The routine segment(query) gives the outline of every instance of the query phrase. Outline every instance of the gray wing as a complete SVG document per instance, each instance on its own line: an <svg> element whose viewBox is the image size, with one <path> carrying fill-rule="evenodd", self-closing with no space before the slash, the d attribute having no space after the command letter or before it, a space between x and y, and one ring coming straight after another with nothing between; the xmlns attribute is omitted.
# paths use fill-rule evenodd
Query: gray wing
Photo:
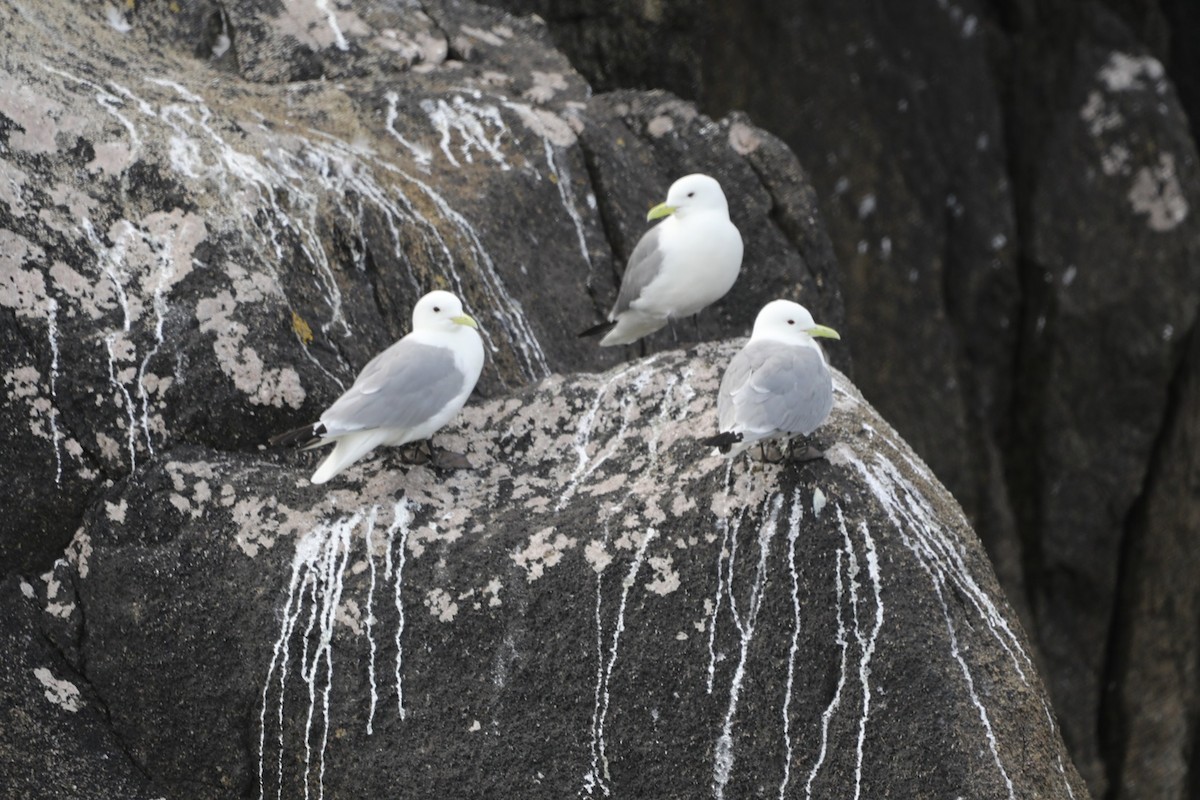
<svg viewBox="0 0 1200 800"><path fill-rule="evenodd" d="M450 349L417 343L406 338L400 340L370 361L357 378L353 386L322 414L321 421L329 435L376 428L410 428L430 418L464 389L465 377L455 366L453 353Z"/></svg>
<svg viewBox="0 0 1200 800"><path fill-rule="evenodd" d="M661 224L653 227L642 236L629 259L622 281L617 299L608 319L613 320L620 314L629 309L631 303L639 297L643 289L659 275L663 261L663 253L660 247Z"/></svg>
<svg viewBox="0 0 1200 800"><path fill-rule="evenodd" d="M832 384L830 372L818 353L811 348L771 342L759 342L748 345L734 357L723 379L718 399L718 418L720 431L742 431L763 436L776 432L809 434L823 422L832 408Z"/></svg>

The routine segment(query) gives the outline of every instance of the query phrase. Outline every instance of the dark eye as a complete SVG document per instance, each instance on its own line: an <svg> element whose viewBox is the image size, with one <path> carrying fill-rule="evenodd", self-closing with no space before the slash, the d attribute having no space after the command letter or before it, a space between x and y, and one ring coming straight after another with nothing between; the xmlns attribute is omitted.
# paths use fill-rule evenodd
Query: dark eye
<svg viewBox="0 0 1200 800"><path fill-rule="evenodd" d="M691 198L694 197L695 193L694 191L687 193L687 197Z"/></svg>
<svg viewBox="0 0 1200 800"><path fill-rule="evenodd" d="M435 306L432 310L436 313L440 313L441 309L440 308Z"/></svg>
<svg viewBox="0 0 1200 800"><path fill-rule="evenodd" d="M789 319L788 322L789 325L794 325L796 321Z"/></svg>

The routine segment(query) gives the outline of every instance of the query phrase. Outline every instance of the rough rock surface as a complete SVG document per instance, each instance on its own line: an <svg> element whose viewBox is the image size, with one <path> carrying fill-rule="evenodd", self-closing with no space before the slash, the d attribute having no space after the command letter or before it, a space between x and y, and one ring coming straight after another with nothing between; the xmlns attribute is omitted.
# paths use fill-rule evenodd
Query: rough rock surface
<svg viewBox="0 0 1200 800"><path fill-rule="evenodd" d="M1185 668L1167 700L1144 686L1105 687L1159 670L1158 654L1169 649L1190 664L1200 659L1187 602L1159 610L1154 644L1123 653L1116 644L1147 636L1128 627L1144 612L1123 605L1156 579L1124 561L1141 547L1144 505L1165 492L1156 481L1187 470L1178 421L1191 411L1174 405L1190 367L1181 357L1200 308L1200 171L1197 160L1200 19L1195 2L954 1L917 13L906 4L863 2L761 3L503 0L505 7L542 14L575 65L599 87L660 85L697 100L709 114L740 107L789 143L811 174L842 270L848 328L855 345L856 381L962 502L993 557L1002 582L1034 633L1074 756L1096 795L1186 798L1200 786L1197 720L1165 722L1160 705L1194 708L1200 674ZM1160 744L1176 765L1126 786L1121 764ZM1200 570L1195 551L1177 541L1153 563ZM1200 514L1200 496L1179 496L1184 517Z"/></svg>
<svg viewBox="0 0 1200 800"><path fill-rule="evenodd" d="M1112 643L1135 633L1120 626L1127 610L1117 607L1121 593L1139 591L1119 583L1138 534L1133 519L1136 506L1159 492L1150 470L1178 468L1160 463L1159 448L1168 447L1184 458L1167 425L1171 402L1184 345L1195 327L1200 297L1200 166L1186 119L1161 64L1117 27L1081 35L1061 99L1069 112L1052 114L1040 148L1025 154L1038 178L1030 187L1026 233L1027 284L1015 434L1009 469L1023 530L1038 533L1026 539L1027 576L1039 640L1056 704L1075 710L1063 729L1096 794L1108 782L1120 796L1186 796L1189 792L1167 773L1133 791L1119 788L1118 762L1152 744L1140 735L1124 739L1102 725L1108 688L1121 666ZM1184 605L1158 646L1178 646L1194 639L1195 621ZM1134 728L1153 727L1155 694L1141 695ZM1086 197L1087 225L1061 215L1060 209L1079 203ZM1196 736L1195 721L1190 731L1180 728L1171 749L1187 749ZM1152 669L1155 657L1151 648L1132 656L1139 669ZM1195 551L1181 546L1173 556L1196 568ZM1183 704L1200 686L1195 681L1172 699ZM1113 764L1103 764L1105 747Z"/></svg>
<svg viewBox="0 0 1200 800"><path fill-rule="evenodd" d="M119 479L153 455L183 442L251 452L271 434L316 417L372 356L404 332L414 300L432 287L456 290L481 322L490 356L478 392L490 396L559 370L603 368L629 356L572 335L596 322L612 303L625 258L645 227L644 212L680 173L703 169L717 175L734 199L732 214L747 239L746 274L725 300L676 331L685 342L747 332L760 305L780 295L801 295L821 320L840 325L841 311L833 253L815 210L815 195L787 147L737 114L716 123L668 96L636 94L596 97L533 23L475 6L378 7L322 12L315 6L241 3L236 10L200 4L181 14L156 4L105 18L101 7L83 14L70 2L0 9L5 70L0 78L0 366L0 447L9 454L0 471L20 503L0 539L0 569L40 572L60 553L101 484ZM651 350L673 344L667 331L650 342ZM127 59L124 72L111 66L117 52Z"/></svg>
<svg viewBox="0 0 1200 800"><path fill-rule="evenodd" d="M137 762L125 751L110 722L105 702L46 636L44 619L49 615L57 619L71 615L75 610L45 602L44 588L41 603L33 583L12 576L0 586L0 700L0 772L7 798L54 798L58 800L85 800L102 797L118 797L141 800L162 796Z"/></svg>
<svg viewBox="0 0 1200 800"><path fill-rule="evenodd" d="M113 729L139 764L174 796L298 796L306 785L313 796L650 796L656 797L859 796L1082 797L1087 793L1065 754L1026 641L961 510L918 458L839 375L832 421L818 435L829 461L775 465L716 457L694 437L715 425L715 390L737 342L658 354L597 375L554 376L525 391L469 407L440 443L469 453L476 469L448 473L401 465L391 454L357 465L334 487L312 487L297 456L274 459L186 447L161 455L117 485L91 513L55 577L71 610L52 633L109 703Z"/></svg>
<svg viewBox="0 0 1200 800"><path fill-rule="evenodd" d="M593 95L536 23L470 4L193 3L83 8L61 1L0 8L0 360L2 477L10 495L0 540L0 610L3 784L15 797L442 796L861 796L1084 797L1022 632L963 513L923 464L840 376L828 460L799 466L723 462L693 441L712 427L715 386L737 342L674 351L674 339L728 339L745 332L767 298L796 295L835 328L843 323L836 264L810 182L784 144L736 113L717 122L663 92ZM368 460L323 490L307 484L312 457L262 450L267 436L316 416L372 355L403 332L413 299L433 286L459 291L486 332L489 362L477 396L438 444L466 452L477 469L450 473L403 465L392 452ZM747 242L746 271L729 297L691 324L656 335L641 360L573 338L611 304L624 258L645 227L643 213L680 173L704 169L723 181ZM835 363L848 364L849 341L829 348Z"/></svg>
<svg viewBox="0 0 1200 800"><path fill-rule="evenodd" d="M1196 579L1196 565L1200 560L1200 509L1194 501L1200 489L1200 337L1193 333L1169 420L1153 466L1152 491L1135 507L1131 535L1122 555L1121 635L1115 643L1111 681L1117 688L1109 709L1109 723L1129 745L1121 751L1116 782L1123 796L1194 797L1195 742L1192 725L1200 714L1200 589Z"/></svg>

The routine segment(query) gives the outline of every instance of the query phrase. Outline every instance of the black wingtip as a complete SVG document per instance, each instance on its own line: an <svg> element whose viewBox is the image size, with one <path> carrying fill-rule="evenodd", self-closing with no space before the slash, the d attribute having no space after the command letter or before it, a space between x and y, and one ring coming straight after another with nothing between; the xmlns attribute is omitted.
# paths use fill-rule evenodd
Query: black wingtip
<svg viewBox="0 0 1200 800"><path fill-rule="evenodd" d="M270 445L276 447L294 445L298 447L306 447L320 438L325 432L324 424L316 424L309 424L296 429L285 432L272 437L268 440Z"/></svg>
<svg viewBox="0 0 1200 800"><path fill-rule="evenodd" d="M578 333L577 338L584 338L598 336L606 333L615 327L616 323L611 321L606 321Z"/></svg>
<svg viewBox="0 0 1200 800"><path fill-rule="evenodd" d="M699 440L702 445L717 447L723 453L728 453L733 445L743 441L743 434L734 432L725 432L714 436Z"/></svg>

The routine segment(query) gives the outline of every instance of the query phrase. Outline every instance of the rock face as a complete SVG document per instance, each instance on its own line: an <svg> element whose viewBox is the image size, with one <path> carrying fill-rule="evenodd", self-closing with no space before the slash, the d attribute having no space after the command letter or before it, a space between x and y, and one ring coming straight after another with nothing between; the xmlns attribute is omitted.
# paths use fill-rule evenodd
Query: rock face
<svg viewBox="0 0 1200 800"><path fill-rule="evenodd" d="M54 3L0 12L9 67L0 83L0 342L3 346L3 477L23 499L0 541L0 568L39 572L59 554L102 484L117 480L157 453L185 443L252 452L271 434L316 417L373 355L404 333L415 298L435 287L457 291L482 323L489 356L479 393L492 396L561 370L610 366L624 355L573 337L611 307L626 257L645 228L644 212L679 174L703 169L717 176L735 200L731 214L747 239L746 274L726 299L677 332L687 340L747 332L760 305L784 293L803 297L819 318L840 325L841 309L832 250L816 215L814 194L793 156L779 141L736 114L717 123L665 95L589 96L588 87L534 25L489 9L460 6L320 13L299 5L282 14L270 3L184 14L152 7L107 19ZM130 76L114 75L109 60L116 52L138 65ZM190 49L217 31L200 61ZM658 348L673 341L668 331L650 343Z"/></svg>
<svg viewBox="0 0 1200 800"><path fill-rule="evenodd" d="M1119 790L1129 796L1142 796L1150 788L1166 787L1174 797L1191 793L1194 754L1179 745L1189 739L1200 706L1197 685L1200 680L1200 589L1195 582L1195 565L1200 558L1195 532L1200 528L1200 514L1194 501L1200 490L1200 467L1194 457L1200 447L1200 337L1193 335L1162 447L1154 466L1153 490L1136 509L1130 540L1123 555L1120 638L1115 644L1113 683L1118 687L1109 722L1129 745L1120 755Z"/></svg>
<svg viewBox="0 0 1200 800"><path fill-rule="evenodd" d="M14 798L74 798L119 797L142 800L156 797L154 783L126 751L112 727L104 701L46 637L44 620L47 614L69 616L78 612L63 605L35 602L37 594L32 583L11 576L0 588L0 644L3 654L0 669L0 715L4 728L0 738L0 772L4 777L5 795Z"/></svg>
<svg viewBox="0 0 1200 800"><path fill-rule="evenodd" d="M1153 534L1143 527L1145 505L1177 489L1156 482L1187 471L1177 390L1192 370L1183 356L1200 308L1200 182L1196 148L1199 20L1194 3L953 2L919 14L903 4L806 2L737 4L681 0L666 3L505 0L501 6L540 13L577 67L599 87L660 85L697 100L709 114L740 107L789 143L812 176L843 273L847 326L855 343L856 378L865 393L946 482L976 525L1015 604L1032 627L1072 752L1095 794L1121 798L1193 796L1197 785L1196 720L1167 722L1156 709L1163 703L1194 709L1200 677L1192 666L1182 670L1168 700L1130 684L1110 693L1105 685L1156 671L1164 649L1196 664L1194 615L1186 603L1158 610L1154 647L1130 627L1146 610L1124 606L1156 584L1171 585L1169 570L1155 577L1126 561ZM1177 766L1127 782L1122 764L1161 744ZM1195 573L1200 566L1192 550L1178 541L1160 556ZM1184 517L1200 514L1200 499L1180 497ZM1148 645L1125 653L1115 643L1134 640Z"/></svg>
<svg viewBox="0 0 1200 800"><path fill-rule="evenodd" d="M592 93L535 22L462 2L344 7L270 3L155 5L118 13L53 2L0 8L0 343L2 476L11 497L0 541L3 712L0 773L13 797L314 797L825 796L1085 797L1087 791L1066 754L1030 648L963 513L920 460L840 374L834 416L820 435L830 460L796 466L724 462L694 442L712 429L719 374L764 301L783 295L800 298L821 322L843 326L839 273L811 183L785 145L737 113L716 122L664 92ZM382 453L321 490L308 484L313 457L263 450L267 436L314 418L373 355L404 332L413 300L435 286L459 292L485 332L489 360L476 397L438 443L467 453L476 469L444 474ZM574 338L612 304L623 263L672 179L692 170L713 173L725 186L747 245L744 273L731 294L691 324L655 335L641 359ZM830 358L847 367L849 347L837 343Z"/></svg>
<svg viewBox="0 0 1200 800"><path fill-rule="evenodd" d="M1077 42L1075 67L1061 98L1074 113L1053 115L1042 149L1025 154L1039 178L1031 188L1027 246L1030 284L1021 355L1022 383L1016 400L1020 409L1010 468L1024 528L1041 534L1026 543L1034 613L1056 703L1079 710L1068 737L1097 794L1107 779L1120 797L1187 796L1193 790L1168 773L1122 788L1118 763L1158 738L1122 737L1096 723L1105 714L1107 686L1122 667L1112 641L1142 634L1120 627L1130 610L1118 606L1120 594L1142 592L1128 572L1128 557L1140 536L1133 520L1137 507L1159 492L1152 470L1177 471L1170 461L1183 455L1170 440L1169 415L1189 412L1169 409L1184 345L1194 329L1200 296L1200 175L1193 138L1160 62L1128 38L1103 28ZM1194 619L1185 604L1158 646L1193 641ZM1087 228L1061 218L1057 210L1086 196ZM1152 695L1146 696L1133 729L1155 727ZM1153 667L1153 648L1131 655L1139 670ZM1190 687L1177 684L1174 702L1185 702L1200 686L1194 679ZM1183 546L1173 556L1196 568L1195 552ZM1109 736L1112 763L1101 779L1102 750ZM1172 750L1196 735L1176 727ZM1138 320L1134 330L1123 331L1122 319Z"/></svg>
<svg viewBox="0 0 1200 800"><path fill-rule="evenodd" d="M1064 798L1087 793L1063 750L1026 642L961 511L924 465L840 376L832 421L817 437L828 447L828 462L774 465L715 457L693 437L715 425L714 398L721 370L737 347L733 343L659 354L597 375L552 377L525 391L470 407L441 443L469 453L477 468L445 474L385 457L356 466L332 489L309 485L297 461L182 447L140 468L96 505L54 576L71 611L50 628L109 704L113 730L137 761L170 796L332 796L635 796L674 797L949 795Z"/></svg>

